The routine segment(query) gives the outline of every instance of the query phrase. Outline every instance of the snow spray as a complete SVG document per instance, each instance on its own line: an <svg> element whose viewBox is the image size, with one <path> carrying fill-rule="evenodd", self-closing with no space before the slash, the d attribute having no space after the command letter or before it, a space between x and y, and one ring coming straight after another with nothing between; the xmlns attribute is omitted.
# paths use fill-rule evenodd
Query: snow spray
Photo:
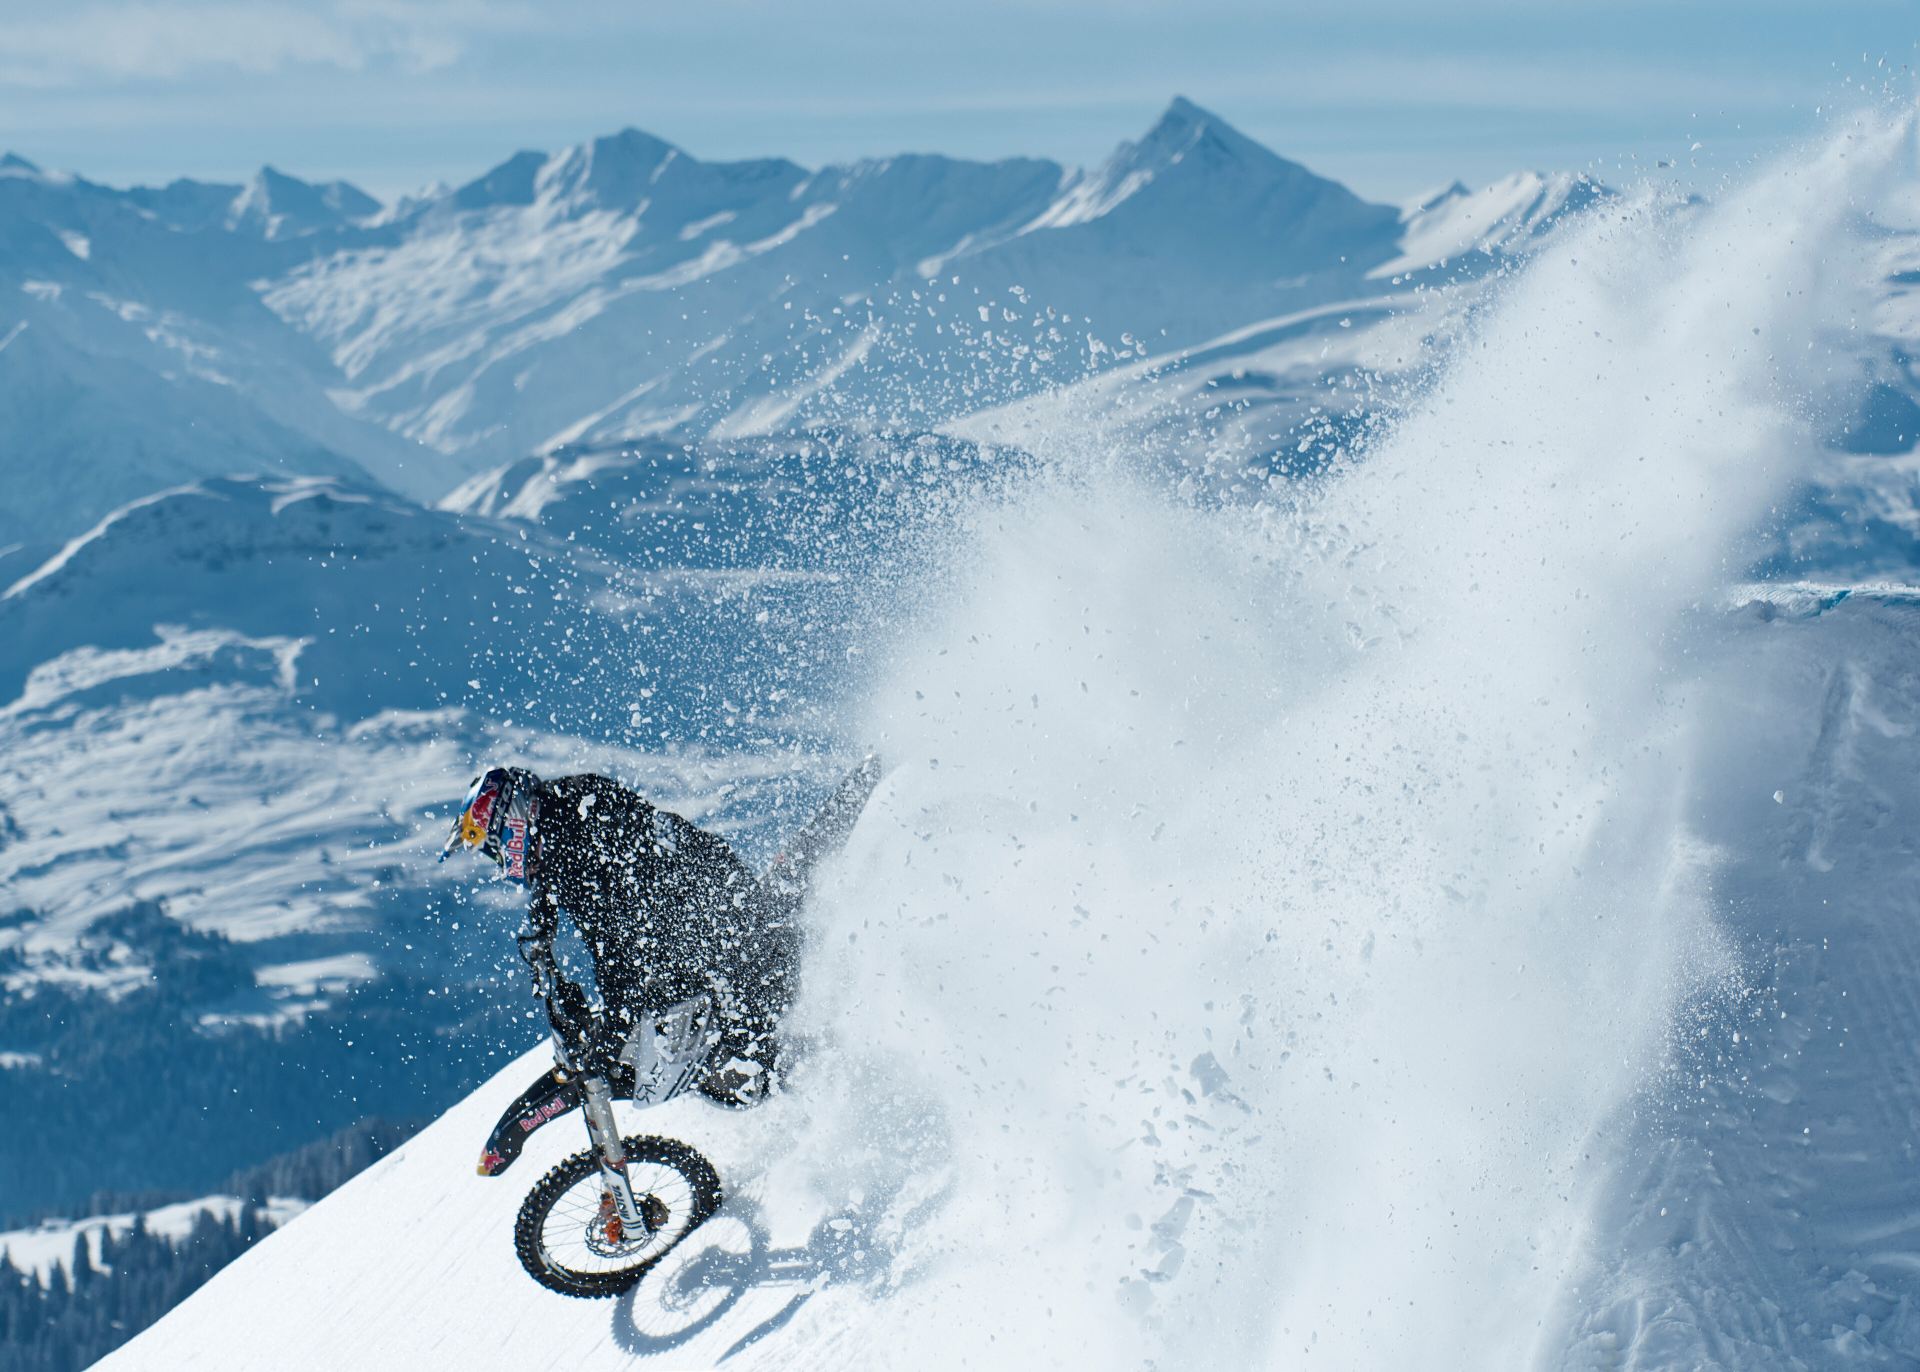
<svg viewBox="0 0 1920 1372"><path fill-rule="evenodd" d="M873 1322L835 1338L842 1366L1517 1368L1552 1358L1581 1265L1585 1216L1610 1163L1610 1129L1659 1069L1676 1000L1723 967L1702 885L1712 869L1677 811L1687 762L1686 613L1738 570L1737 551L1810 450L1810 403L1829 387L1858 296L1855 219L1911 154L1907 128L1860 122L1707 208L1628 198L1604 205L1539 253L1456 342L1429 394L1303 507L1197 503L1065 432L1035 477L955 521L936 584L884 659L864 724L894 770L825 883L800 1022L823 1042L782 1107L785 1181L895 1205L895 1250Z"/></svg>

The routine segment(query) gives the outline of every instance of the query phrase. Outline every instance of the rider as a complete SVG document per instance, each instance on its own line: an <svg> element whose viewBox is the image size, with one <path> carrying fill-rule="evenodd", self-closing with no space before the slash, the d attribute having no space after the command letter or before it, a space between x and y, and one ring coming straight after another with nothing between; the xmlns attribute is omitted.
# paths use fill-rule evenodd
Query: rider
<svg viewBox="0 0 1920 1372"><path fill-rule="evenodd" d="M475 847L508 877L530 887L529 930L521 936L522 952L537 971L552 967L552 945L562 913L570 918L591 954L605 1013L595 1019L580 988L557 974L552 977L564 1019L579 1026L589 1060L608 1064L640 1018L707 993L718 1013L722 1049L698 1089L722 1105L750 1105L763 1098L777 1065L775 1031L793 996L799 937L796 915L807 875L820 852L843 837L879 777L871 758L851 775L789 848L768 880L758 879L724 841L602 775L582 774L547 781L522 768L491 768L473 782L442 855Z"/></svg>

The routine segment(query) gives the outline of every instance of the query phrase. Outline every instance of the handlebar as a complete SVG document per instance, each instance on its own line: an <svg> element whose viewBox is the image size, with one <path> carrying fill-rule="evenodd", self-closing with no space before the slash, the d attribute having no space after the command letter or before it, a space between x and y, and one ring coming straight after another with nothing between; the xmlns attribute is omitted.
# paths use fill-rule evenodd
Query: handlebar
<svg viewBox="0 0 1920 1372"><path fill-rule="evenodd" d="M544 998L548 996L550 985L562 978L550 940L530 931L516 933L515 942L521 958L534 974L535 994Z"/></svg>

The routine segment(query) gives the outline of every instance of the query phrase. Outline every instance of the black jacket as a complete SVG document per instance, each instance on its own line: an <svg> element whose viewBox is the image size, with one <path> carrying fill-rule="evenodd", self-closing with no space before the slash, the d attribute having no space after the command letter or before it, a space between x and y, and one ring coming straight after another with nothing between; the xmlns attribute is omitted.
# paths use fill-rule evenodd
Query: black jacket
<svg viewBox="0 0 1920 1372"><path fill-rule="evenodd" d="M551 940L562 911L572 920L593 956L601 997L622 1018L712 989L729 1020L777 1019L788 997L796 935L783 902L770 894L724 841L603 776L587 774L544 781L539 786L531 918L535 933Z"/></svg>

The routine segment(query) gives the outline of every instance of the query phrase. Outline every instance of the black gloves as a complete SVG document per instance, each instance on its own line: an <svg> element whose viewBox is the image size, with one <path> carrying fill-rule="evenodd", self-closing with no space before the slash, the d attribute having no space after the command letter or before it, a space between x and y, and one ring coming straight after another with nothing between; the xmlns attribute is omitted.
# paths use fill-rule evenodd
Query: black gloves
<svg viewBox="0 0 1920 1372"><path fill-rule="evenodd" d="M582 1066L590 1058L596 1018L584 990L564 975L553 952L550 933L523 932L515 937L520 955L532 972L534 993L546 1003L550 1026L566 1046L567 1055Z"/></svg>

